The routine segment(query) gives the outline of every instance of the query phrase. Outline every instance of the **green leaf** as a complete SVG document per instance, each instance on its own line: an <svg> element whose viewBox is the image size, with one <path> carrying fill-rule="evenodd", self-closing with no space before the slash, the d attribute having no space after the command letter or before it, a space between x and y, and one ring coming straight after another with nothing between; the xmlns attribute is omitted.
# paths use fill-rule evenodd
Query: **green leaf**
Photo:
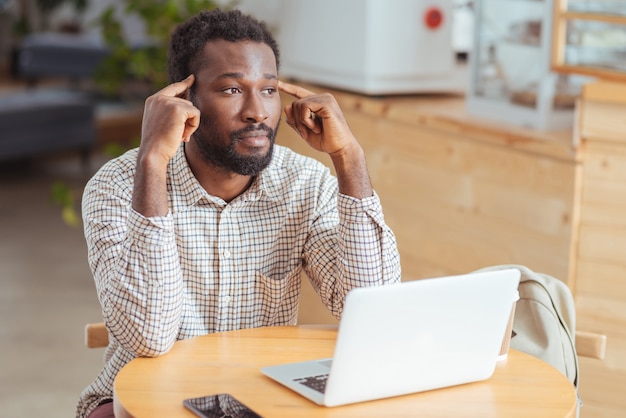
<svg viewBox="0 0 626 418"><path fill-rule="evenodd" d="M52 187L50 197L52 202L62 207L69 206L73 206L74 199L73 192L67 184L60 182L55 182Z"/></svg>
<svg viewBox="0 0 626 418"><path fill-rule="evenodd" d="M81 224L81 220L78 214L74 208L67 206L69 207L64 207L62 210L62 218L66 224L72 227L77 227Z"/></svg>

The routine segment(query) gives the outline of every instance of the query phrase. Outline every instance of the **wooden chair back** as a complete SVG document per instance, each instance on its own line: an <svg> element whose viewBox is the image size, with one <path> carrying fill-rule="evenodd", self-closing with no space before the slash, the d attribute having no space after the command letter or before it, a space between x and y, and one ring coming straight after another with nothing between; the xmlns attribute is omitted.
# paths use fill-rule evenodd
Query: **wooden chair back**
<svg viewBox="0 0 626 418"><path fill-rule="evenodd" d="M575 344L577 355L592 358L603 360L605 356L606 348L606 335L596 333L581 331L576 331L575 336Z"/></svg>
<svg viewBox="0 0 626 418"><path fill-rule="evenodd" d="M91 348L96 348L107 347L109 339L108 336L108 331L103 321L98 323L88 323L85 327L85 343L86 347Z"/></svg>

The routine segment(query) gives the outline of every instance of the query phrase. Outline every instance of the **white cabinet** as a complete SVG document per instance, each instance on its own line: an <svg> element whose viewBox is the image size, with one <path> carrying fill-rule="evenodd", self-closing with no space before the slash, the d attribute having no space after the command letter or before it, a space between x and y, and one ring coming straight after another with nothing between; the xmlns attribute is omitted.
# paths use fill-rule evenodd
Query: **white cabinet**
<svg viewBox="0 0 626 418"><path fill-rule="evenodd" d="M432 92L463 92L467 84L466 64L457 62L452 43L452 25L453 5L452 0L325 0L305 1L283 0L278 38L281 48L281 76L370 95L378 95Z"/></svg>

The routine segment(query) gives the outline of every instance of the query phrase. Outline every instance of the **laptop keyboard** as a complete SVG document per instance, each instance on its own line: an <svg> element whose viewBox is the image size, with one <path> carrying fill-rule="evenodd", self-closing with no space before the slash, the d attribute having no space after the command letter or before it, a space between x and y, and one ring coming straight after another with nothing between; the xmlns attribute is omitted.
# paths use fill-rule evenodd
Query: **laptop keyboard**
<svg viewBox="0 0 626 418"><path fill-rule="evenodd" d="M294 381L306 386L321 393L324 393L327 380L329 374L323 374L319 375L301 378L293 379Z"/></svg>

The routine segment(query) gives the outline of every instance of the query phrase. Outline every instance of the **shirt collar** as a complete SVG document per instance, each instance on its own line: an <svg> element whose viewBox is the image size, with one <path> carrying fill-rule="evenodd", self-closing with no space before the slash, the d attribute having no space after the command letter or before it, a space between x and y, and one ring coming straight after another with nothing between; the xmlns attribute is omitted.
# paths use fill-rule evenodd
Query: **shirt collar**
<svg viewBox="0 0 626 418"><path fill-rule="evenodd" d="M211 195L204 190L193 174L185 155L184 146L181 145L169 163L168 190L169 198L173 212L179 212L203 202L224 206L228 204L220 198ZM271 201L281 200L281 191L280 187L283 155L283 148L275 144L273 158L268 167L254 179L251 185L243 194L236 198L233 202L242 200L253 201L265 198Z"/></svg>

